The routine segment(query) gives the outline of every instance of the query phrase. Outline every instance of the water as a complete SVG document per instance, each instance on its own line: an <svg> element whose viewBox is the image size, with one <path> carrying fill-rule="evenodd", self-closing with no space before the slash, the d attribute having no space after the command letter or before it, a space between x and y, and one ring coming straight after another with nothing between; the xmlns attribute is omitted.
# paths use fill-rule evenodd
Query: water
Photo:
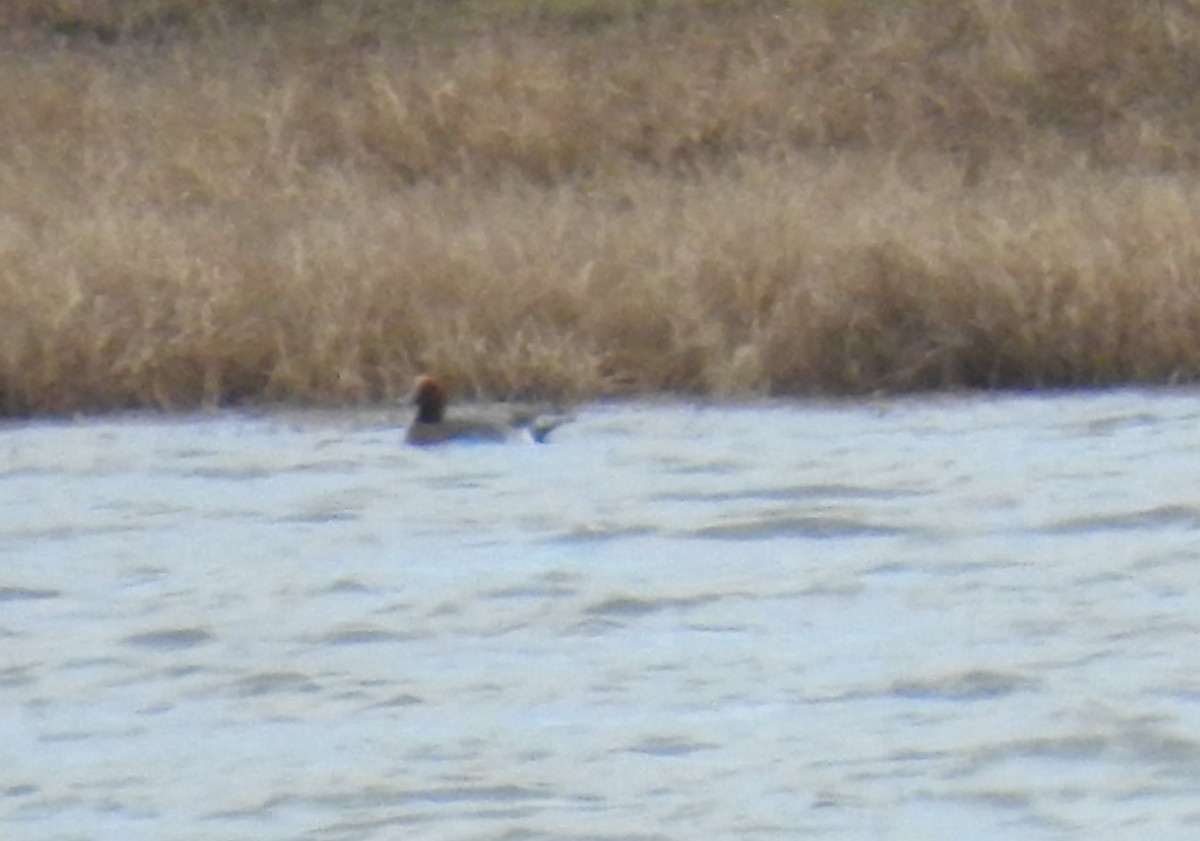
<svg viewBox="0 0 1200 841"><path fill-rule="evenodd" d="M0 427L0 837L8 839L504 839L1192 839L1200 829L1200 454L1200 395L1190 391L1105 393L708 408L675 405L592 407L548 445L404 449L396 418L387 412L92 420Z"/></svg>

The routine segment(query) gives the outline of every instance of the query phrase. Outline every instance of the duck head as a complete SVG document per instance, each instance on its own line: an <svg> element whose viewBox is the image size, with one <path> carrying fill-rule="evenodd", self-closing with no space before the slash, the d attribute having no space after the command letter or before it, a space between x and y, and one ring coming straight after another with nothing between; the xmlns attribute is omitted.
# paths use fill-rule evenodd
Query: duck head
<svg viewBox="0 0 1200 841"><path fill-rule="evenodd" d="M426 375L422 375L416 379L412 398L417 407L416 423L439 423L443 421L448 400L447 389L441 381L434 377Z"/></svg>

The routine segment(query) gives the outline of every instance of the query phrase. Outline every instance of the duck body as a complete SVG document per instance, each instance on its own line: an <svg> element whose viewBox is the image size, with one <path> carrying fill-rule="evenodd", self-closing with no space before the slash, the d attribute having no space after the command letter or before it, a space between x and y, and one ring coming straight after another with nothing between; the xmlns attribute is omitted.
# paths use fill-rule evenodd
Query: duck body
<svg viewBox="0 0 1200 841"><path fill-rule="evenodd" d="M496 443L524 439L543 444L550 432L570 418L562 415L549 415L533 407L513 406L496 406L485 412L482 408L447 416L448 393L441 381L428 375L417 378L413 394L417 409L416 417L406 430L405 442L411 445L423 446L455 442Z"/></svg>
<svg viewBox="0 0 1200 841"><path fill-rule="evenodd" d="M431 445L456 441L485 443L489 442L496 443L503 442L516 438L520 431L520 427L509 425L493 419L478 417L454 417L435 422L424 422L416 419L406 430L405 439L406 443L414 445Z"/></svg>

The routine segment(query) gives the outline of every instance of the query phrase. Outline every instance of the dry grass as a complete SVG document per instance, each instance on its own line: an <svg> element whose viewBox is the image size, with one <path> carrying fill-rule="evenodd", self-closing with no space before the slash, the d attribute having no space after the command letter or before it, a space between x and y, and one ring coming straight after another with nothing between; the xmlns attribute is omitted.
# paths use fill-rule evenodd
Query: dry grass
<svg viewBox="0 0 1200 841"><path fill-rule="evenodd" d="M1200 370L1200 11L1188 0L1138 4L1115 0L812 0L792 3L722 0L413 0L0 0L0 414L19 414L284 401L341 405L397 398L420 370L442 371L470 394L575 398L663 391L718 396L1196 381Z"/></svg>

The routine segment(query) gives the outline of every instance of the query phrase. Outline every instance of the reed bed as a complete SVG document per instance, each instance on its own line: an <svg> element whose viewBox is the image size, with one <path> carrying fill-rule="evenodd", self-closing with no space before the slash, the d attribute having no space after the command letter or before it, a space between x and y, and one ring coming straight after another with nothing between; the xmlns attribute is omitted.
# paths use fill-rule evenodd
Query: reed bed
<svg viewBox="0 0 1200 841"><path fill-rule="evenodd" d="M278 402L343 405L398 399L419 371L439 371L470 396L579 399L667 392L731 400L754 396L1194 382L1200 372L1200 10L1186 0L1136 4L1115 0L811 0L807 2L579 0L412 0L123 0L8 0L0 12L0 410L11 415Z"/></svg>

